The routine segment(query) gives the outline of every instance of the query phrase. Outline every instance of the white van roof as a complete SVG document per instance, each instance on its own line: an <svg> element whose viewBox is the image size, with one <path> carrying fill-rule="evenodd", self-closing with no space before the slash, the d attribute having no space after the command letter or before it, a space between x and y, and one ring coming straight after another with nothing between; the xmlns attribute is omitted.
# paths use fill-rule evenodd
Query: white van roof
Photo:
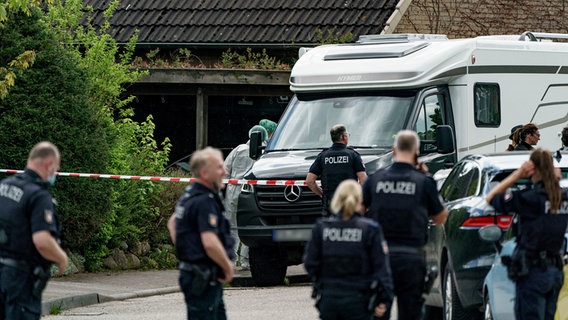
<svg viewBox="0 0 568 320"><path fill-rule="evenodd" d="M520 36L516 35L486 36L474 38L449 40L445 35L423 35L419 34L389 35L373 35L361 36L358 42L353 44L324 45L307 50L300 50L301 56L292 69L290 83L292 92L303 92L341 90L403 88L421 87L449 82L451 78L471 73L483 72L483 66L502 66L512 68L519 66L531 67L532 72L538 71L541 66L545 72L568 72L568 67L562 68L564 64L568 64L568 43L553 42L545 39L568 39L566 34L525 33ZM506 72L506 68L501 71Z"/></svg>

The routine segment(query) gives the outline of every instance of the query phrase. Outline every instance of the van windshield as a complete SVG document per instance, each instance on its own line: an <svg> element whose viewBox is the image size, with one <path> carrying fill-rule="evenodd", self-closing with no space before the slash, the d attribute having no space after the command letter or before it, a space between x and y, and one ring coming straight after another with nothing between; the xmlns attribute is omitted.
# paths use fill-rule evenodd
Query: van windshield
<svg viewBox="0 0 568 320"><path fill-rule="evenodd" d="M404 129L412 106L414 95L404 96L369 96L332 97L323 99L305 100L293 99L281 119L277 129L267 147L267 151L284 150L329 148L332 144L329 131L334 124L344 124L350 134L349 145L360 148L390 148L393 143L393 137L399 130Z"/></svg>

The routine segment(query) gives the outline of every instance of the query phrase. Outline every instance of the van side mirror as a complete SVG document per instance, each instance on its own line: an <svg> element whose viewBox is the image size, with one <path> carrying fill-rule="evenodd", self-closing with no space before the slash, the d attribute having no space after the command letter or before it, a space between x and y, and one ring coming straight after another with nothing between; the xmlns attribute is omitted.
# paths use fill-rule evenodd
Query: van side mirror
<svg viewBox="0 0 568 320"><path fill-rule="evenodd" d="M262 145L262 133L260 132L253 132L250 137L249 148L249 157L255 160L259 158L262 153L262 151L264 148Z"/></svg>
<svg viewBox="0 0 568 320"><path fill-rule="evenodd" d="M436 132L437 152L441 154L447 154L455 152L454 134L451 126L447 125L438 125L436 128Z"/></svg>

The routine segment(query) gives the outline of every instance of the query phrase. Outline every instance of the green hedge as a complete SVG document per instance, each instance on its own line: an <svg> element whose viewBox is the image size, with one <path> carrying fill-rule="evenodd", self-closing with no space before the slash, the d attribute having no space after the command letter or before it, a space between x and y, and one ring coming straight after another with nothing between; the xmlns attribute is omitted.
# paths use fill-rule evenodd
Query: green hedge
<svg viewBox="0 0 568 320"><path fill-rule="evenodd" d="M34 65L21 74L5 99L0 101L0 168L24 168L29 149L36 143L43 140L53 141L59 148L62 156L61 171L145 175L160 175L167 161L170 145L168 139L160 145L153 139L154 125L150 116L143 124L131 121L133 111L127 107L131 97L123 97L124 85L137 79L141 74L128 68L133 44L122 50L104 31L72 26L79 18L82 1L70 0L62 4L54 4L47 12L37 11L30 16L10 14L4 28L0 28L0 66L8 63L26 49L37 52ZM114 248L144 240L156 245L162 242L170 243L164 221L166 213L163 209L172 207L170 187L158 182L101 180L81 178L59 177L53 192L59 203L57 210L63 222L63 247L85 257L85 267L89 270L99 270L103 258Z"/></svg>

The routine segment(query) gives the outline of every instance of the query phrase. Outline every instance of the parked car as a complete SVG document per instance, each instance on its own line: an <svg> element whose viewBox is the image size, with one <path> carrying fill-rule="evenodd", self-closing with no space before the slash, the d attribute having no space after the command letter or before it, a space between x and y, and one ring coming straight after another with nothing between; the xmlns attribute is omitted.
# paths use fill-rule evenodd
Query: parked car
<svg viewBox="0 0 568 320"><path fill-rule="evenodd" d="M493 264L485 279L483 288L484 308L484 319L489 320L515 320L514 311L515 284L508 278L506 266L501 262L501 256L510 256L515 248L516 244L514 236L510 230L505 235L504 243L496 245L498 252L495 257ZM568 319L568 264L565 264L564 269L565 280L557 304L557 313L555 319L560 320L564 320ZM484 233L480 232L480 237L485 241L493 242L501 240L501 236L497 236L490 230L491 226L485 228ZM568 229L565 235L564 257L566 262L568 262ZM495 239L490 237L495 235Z"/></svg>
<svg viewBox="0 0 568 320"><path fill-rule="evenodd" d="M480 155L470 155L465 157L455 165L441 187L440 194L446 203L449 213L446 223L442 226L429 225L429 239L426 249L428 266L439 270L432 289L426 297L425 303L427 311L437 307L442 309L445 320L469 319L473 316L478 318L483 310L483 286L485 278L491 267L495 258L495 250L493 244L484 241L479 238L478 231L481 227L494 224L507 231L512 219L512 215L495 215L494 209L485 202L485 197L492 188L529 158L530 152L508 152ZM521 189L529 187L532 183L527 178L517 182L512 188ZM559 160L563 171L568 171L568 154Z"/></svg>

